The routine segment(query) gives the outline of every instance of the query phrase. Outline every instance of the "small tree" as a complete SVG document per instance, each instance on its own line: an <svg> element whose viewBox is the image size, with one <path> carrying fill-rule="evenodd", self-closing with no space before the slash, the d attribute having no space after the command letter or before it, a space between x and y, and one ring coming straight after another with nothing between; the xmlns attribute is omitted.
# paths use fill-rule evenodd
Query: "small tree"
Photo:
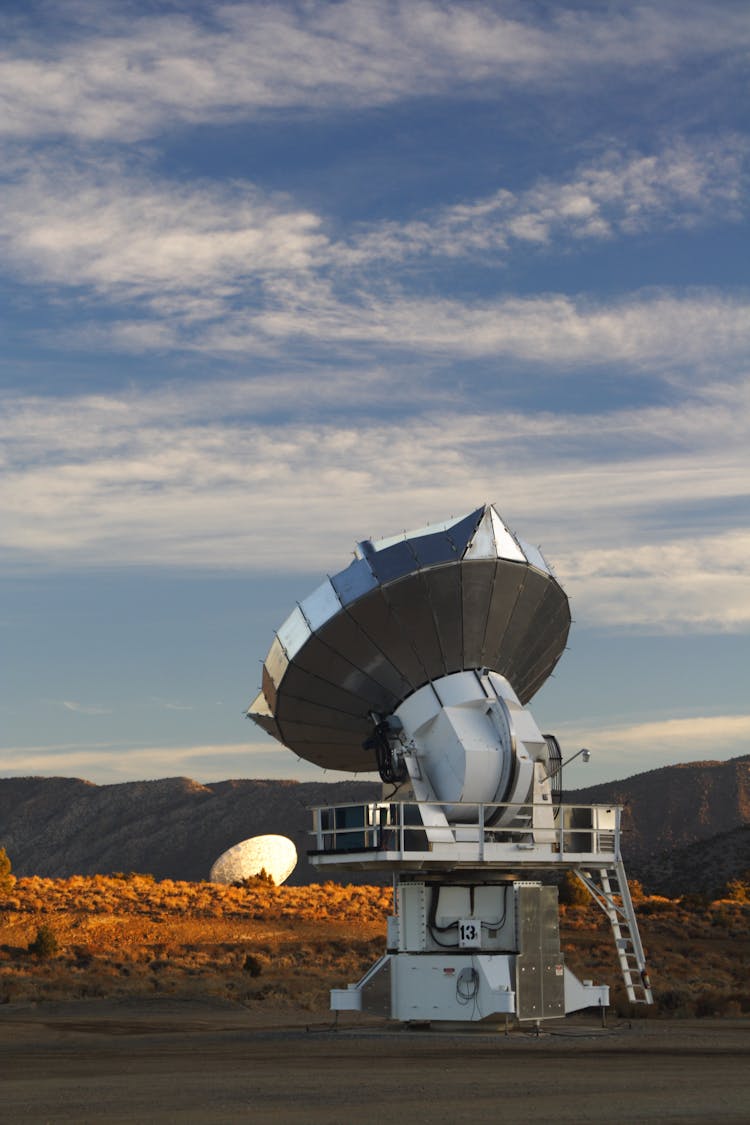
<svg viewBox="0 0 750 1125"><path fill-rule="evenodd" d="M243 970L249 973L251 977L256 978L261 975L263 966L261 960L253 954L247 954L243 964Z"/></svg>
<svg viewBox="0 0 750 1125"><path fill-rule="evenodd" d="M15 877L11 872L11 862L4 847L0 847L0 898L10 895L15 885Z"/></svg>
<svg viewBox="0 0 750 1125"><path fill-rule="evenodd" d="M38 927L36 936L33 942L28 945L28 951L41 959L46 959L55 955L58 950L58 941L54 931L50 925L43 924Z"/></svg>
<svg viewBox="0 0 750 1125"><path fill-rule="evenodd" d="M641 901L644 899L645 895L641 882L636 879L628 879L628 885L631 897L633 901Z"/></svg>

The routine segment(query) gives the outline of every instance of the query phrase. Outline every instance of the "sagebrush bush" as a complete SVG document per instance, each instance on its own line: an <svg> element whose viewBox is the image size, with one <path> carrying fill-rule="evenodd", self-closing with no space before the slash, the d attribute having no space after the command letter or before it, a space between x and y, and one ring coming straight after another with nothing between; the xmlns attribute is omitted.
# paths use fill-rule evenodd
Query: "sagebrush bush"
<svg viewBox="0 0 750 1125"><path fill-rule="evenodd" d="M58 939L52 927L46 923L38 927L35 939L28 946L28 951L38 957L44 959L54 956L58 951Z"/></svg>

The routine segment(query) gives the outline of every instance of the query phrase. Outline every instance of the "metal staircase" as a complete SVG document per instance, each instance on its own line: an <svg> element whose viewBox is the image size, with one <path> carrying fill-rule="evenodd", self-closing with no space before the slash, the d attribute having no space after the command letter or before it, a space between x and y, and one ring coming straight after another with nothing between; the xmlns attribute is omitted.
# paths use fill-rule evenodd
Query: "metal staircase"
<svg viewBox="0 0 750 1125"><path fill-rule="evenodd" d="M653 997L643 949L623 863L618 859L614 866L587 870L575 869L575 873L608 918L613 932L619 962L628 998L633 1003L653 1004Z"/></svg>

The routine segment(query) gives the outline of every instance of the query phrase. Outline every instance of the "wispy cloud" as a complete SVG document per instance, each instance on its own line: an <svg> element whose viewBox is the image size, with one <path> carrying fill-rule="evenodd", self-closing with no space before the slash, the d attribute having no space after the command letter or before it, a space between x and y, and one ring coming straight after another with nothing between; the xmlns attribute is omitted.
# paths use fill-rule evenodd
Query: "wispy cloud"
<svg viewBox="0 0 750 1125"><path fill-rule="evenodd" d="M551 86L625 75L652 67L713 59L715 69L724 58L740 58L750 42L750 30L743 8L725 2L707 6L689 0L612 11L564 6L542 14L533 6L376 0L349 0L333 5L321 1L305 4L237 3L185 11L137 12L112 5L68 6L56 12L56 21L43 32L36 30L33 5L25 22L6 18L6 49L0 65L3 131L14 136L72 134L82 139L137 139L178 123L231 121L249 114L387 105L398 99L481 88Z"/></svg>
<svg viewBox="0 0 750 1125"><path fill-rule="evenodd" d="M213 744L170 746L135 746L123 743L83 747L77 744L0 747L0 776L61 776L78 776L98 784L111 784L136 780L152 780L183 775L205 783L246 776L301 780L351 780L351 774L323 770L297 758L295 754L269 739L265 743Z"/></svg>
<svg viewBox="0 0 750 1125"><path fill-rule="evenodd" d="M331 270L361 271L381 259L409 260L428 253L452 256L505 255L511 245L628 235L655 224L689 226L702 221L725 222L740 214L747 146L734 136L708 142L676 145L654 154L610 154L559 182L541 181L518 193L502 188L489 198L467 201L403 223L382 222L360 231L344 231L334 240L326 217L296 206L288 197L264 194L255 184L174 183L110 158L84 161L59 153L17 162L7 170L0 194L3 204L0 233L8 262L28 278L67 287L87 286L111 300L149 299L152 310L166 319L178 313L187 324L225 315L241 292L244 305L262 306L264 281L273 283L266 298L282 305L294 302L294 287L287 296L280 278L314 275L323 278ZM306 281L301 294L316 316L333 293L330 287L315 289ZM377 276L364 290L358 294L359 303L373 304Z"/></svg>
<svg viewBox="0 0 750 1125"><path fill-rule="evenodd" d="M166 710L179 711L188 711L193 710L193 705L157 697L152 697L154 702Z"/></svg>
<svg viewBox="0 0 750 1125"><path fill-rule="evenodd" d="M231 386L226 401L217 385L196 396L192 410L183 405L192 395L178 385L150 399L149 394L7 401L0 430L8 453L1 503L5 566L162 565L255 570L327 570L345 565L355 538L392 533L394 510L406 527L464 511L468 504L491 499L522 535L533 526L573 599L577 621L652 630L741 630L750 623L750 541L744 516L750 491L746 447L750 405L746 391L726 385L676 405L592 414L482 412L419 408L415 426L406 399L399 419L374 421L365 408L358 418L332 420L322 403L318 421L301 421L288 404L287 417L257 417L250 384ZM706 515L714 509L724 513L715 523Z"/></svg>
<svg viewBox="0 0 750 1125"><path fill-rule="evenodd" d="M0 186L0 240L8 267L24 280L68 298L77 320L69 342L126 351L189 349L227 357L277 355L291 346L326 350L355 347L376 356L383 351L442 357L508 357L560 367L601 362L664 368L727 364L746 354L750 343L750 304L744 294L663 290L630 293L610 302L550 293L518 298L504 291L501 277L495 295L479 299L424 295L417 272L401 271L398 282L381 265L397 257L405 266L427 254L502 262L515 246L542 245L549 250L592 239L624 238L649 227L729 221L740 209L746 152L737 140L725 137L709 144L677 145L653 155L630 153L586 165L569 180L540 182L517 194L503 189L486 199L469 201L401 225L386 221L364 230L343 230L334 237L331 219L297 206L287 197L265 194L252 184L177 184L111 160L85 161L35 156L31 166L21 160ZM108 318L79 324L81 294Z"/></svg>
<svg viewBox="0 0 750 1125"><path fill-rule="evenodd" d="M320 781L351 780L351 774L320 770L269 739L264 742L167 746L120 743L85 746L70 743L28 746L12 746L0 749L0 776L78 776L99 784L182 776L206 783L234 777L262 777ZM566 788L583 787L614 777L625 777L680 761L725 760L748 752L750 741L750 714L703 714L617 726L607 725L556 724L555 728L568 752L579 746L589 746L593 752L589 766L571 766L565 777ZM362 780L374 775L362 774Z"/></svg>
<svg viewBox="0 0 750 1125"><path fill-rule="evenodd" d="M300 339L320 343L362 343L434 356L515 358L523 361L553 365L559 370L582 364L625 364L630 367L673 370L688 366L719 368L720 363L743 361L750 343L750 300L709 291L688 296L665 291L634 295L610 303L566 296L503 297L480 301L414 297L402 294L386 300L376 296L356 304L340 300L329 291L306 286L297 293L287 285L274 309L229 317L225 323L207 332L200 346L209 350L250 348L258 336L280 340Z"/></svg>
<svg viewBox="0 0 750 1125"><path fill-rule="evenodd" d="M3 213L0 228L8 262L25 275L63 286L86 286L112 299L133 300L146 295L157 296L165 313L175 292L192 293L189 308L181 304L180 311L184 319L209 319L221 313L228 298L250 279L282 271L286 273L308 268L323 252L328 242L319 232L320 217L295 207L286 198L265 196L250 183L228 186L159 180L110 159L72 160L57 153L54 157L33 156L30 169L22 161L2 187Z"/></svg>
<svg viewBox="0 0 750 1125"><path fill-rule="evenodd" d="M750 714L719 715L694 715L663 720L651 721L620 727L602 729L596 734L601 747L647 745L657 751L669 751L674 754L682 747L702 751L713 743L725 752L733 748L738 752L750 743Z"/></svg>
<svg viewBox="0 0 750 1125"><path fill-rule="evenodd" d="M622 725L585 726L578 724L562 724L557 731L568 746L588 746L593 752L589 767L571 769L565 780L567 788L584 787L612 777L627 777L633 774L657 769L675 762L720 761L748 753L750 746L750 714L698 714Z"/></svg>
<svg viewBox="0 0 750 1125"><path fill-rule="evenodd" d="M666 537L650 544L562 554L556 566L566 574L566 587L573 596L578 621L591 623L603 622L621 629L660 633L681 632L688 628L695 630L745 631L750 625L750 532L743 528L721 534Z"/></svg>
<svg viewBox="0 0 750 1125"><path fill-rule="evenodd" d="M98 704L88 704L70 700L60 700L59 705L69 711L79 714L93 716L98 716L112 713L110 709Z"/></svg>
<svg viewBox="0 0 750 1125"><path fill-rule="evenodd" d="M599 240L638 233L653 227L693 227L709 221L730 221L741 217L744 206L745 164L749 145L742 137L718 137L702 143L676 143L654 154L608 151L600 159L578 168L570 179L561 181L543 180L520 192L502 188L490 196L439 209L419 220L402 223L385 223L353 239L347 255L355 262L382 259L403 261L425 254L452 256L495 254L505 258L515 247L528 254L529 245L546 246L566 240Z"/></svg>

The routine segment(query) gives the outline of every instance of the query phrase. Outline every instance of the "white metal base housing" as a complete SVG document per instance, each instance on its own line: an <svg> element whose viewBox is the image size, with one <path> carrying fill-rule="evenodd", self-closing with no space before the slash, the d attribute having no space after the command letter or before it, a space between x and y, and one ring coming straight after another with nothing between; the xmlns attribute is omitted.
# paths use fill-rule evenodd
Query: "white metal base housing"
<svg viewBox="0 0 750 1125"><path fill-rule="evenodd" d="M386 1015L400 1021L477 1021L500 1015L515 1016L520 1022L556 1018L586 1007L608 1007L609 987L582 983L565 967L559 939L556 888L534 882L454 884L433 880L429 882L400 882L397 888L397 914L388 919L389 950L358 983L331 992L331 1008L336 1011L366 1011Z"/></svg>
<svg viewBox="0 0 750 1125"><path fill-rule="evenodd" d="M515 975L515 959L507 955L456 956L449 958L439 955L387 954L372 967L363 980L344 989L330 990L330 1006L332 1011L363 1011L389 1015L398 1021L432 1021L474 1022L500 1015L516 1016L516 994L512 986ZM569 969L563 967L563 1010L552 1014L558 1016L589 1008L606 1009L609 1005L609 986L581 982ZM551 1018L549 1011L525 1016L531 1020ZM388 1002L384 1003L381 987L389 983Z"/></svg>

